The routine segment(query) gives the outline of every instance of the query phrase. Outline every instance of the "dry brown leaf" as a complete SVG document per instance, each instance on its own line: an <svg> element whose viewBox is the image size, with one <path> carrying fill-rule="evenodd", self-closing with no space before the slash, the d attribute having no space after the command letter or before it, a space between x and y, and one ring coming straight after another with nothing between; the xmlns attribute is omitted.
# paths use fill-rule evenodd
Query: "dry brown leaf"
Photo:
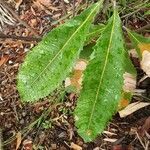
<svg viewBox="0 0 150 150"><path fill-rule="evenodd" d="M87 65L87 61L84 59L79 59L76 64L74 68L76 70L81 70L81 71L85 70Z"/></svg>
<svg viewBox="0 0 150 150"><path fill-rule="evenodd" d="M40 10L45 10L45 9L44 5L39 1L41 0L36 0L38 1L34 1L34 6L38 7ZM48 3L48 5L49 5L49 4Z"/></svg>
<svg viewBox="0 0 150 150"><path fill-rule="evenodd" d="M142 54L144 52L145 50L150 52L150 44L146 43L140 43L138 46Z"/></svg>
<svg viewBox="0 0 150 150"><path fill-rule="evenodd" d="M74 70L73 72L73 76L71 78L71 85L75 87L80 90L81 88L81 84L82 80L81 82L82 76L82 71L80 70Z"/></svg>
<svg viewBox="0 0 150 150"><path fill-rule="evenodd" d="M139 131L140 136L144 136L145 134L145 132L149 132L150 130L150 117L149 117L145 120L144 124Z"/></svg>
<svg viewBox="0 0 150 150"><path fill-rule="evenodd" d="M15 8L18 10L20 6L23 1L24 0L15 0Z"/></svg>
<svg viewBox="0 0 150 150"><path fill-rule="evenodd" d="M132 74L125 72L123 75L124 80L123 91L126 92L134 92L134 91L136 87L136 79Z"/></svg>
<svg viewBox="0 0 150 150"><path fill-rule="evenodd" d="M0 67L8 61L9 57L10 56L7 55L3 56L0 60Z"/></svg>
<svg viewBox="0 0 150 150"><path fill-rule="evenodd" d="M23 141L23 146L24 150L32 150L33 148L32 141L27 139Z"/></svg>
<svg viewBox="0 0 150 150"><path fill-rule="evenodd" d="M119 111L120 110L128 106L130 101L126 99L124 99L124 98L120 100L118 106Z"/></svg>
<svg viewBox="0 0 150 150"><path fill-rule="evenodd" d="M45 6L49 6L51 3L51 1L49 0L36 0L36 1Z"/></svg>
<svg viewBox="0 0 150 150"><path fill-rule="evenodd" d="M34 5L38 7L39 9L44 10L49 9L47 10L56 11L60 10L56 7L52 6L52 4L50 0L36 0L35 2L34 0Z"/></svg>
<svg viewBox="0 0 150 150"><path fill-rule="evenodd" d="M136 88L136 77L133 75L129 73L126 72L123 74L124 82L123 88L122 97L119 102L118 106L118 110L120 110L124 108L129 105L130 100L130 96L127 97L126 95L125 97L126 93L133 95L131 94L134 93L134 92Z"/></svg>
<svg viewBox="0 0 150 150"><path fill-rule="evenodd" d="M74 150L82 150L82 147L78 146L80 145L74 144L72 141L71 144L70 148L72 148Z"/></svg>
<svg viewBox="0 0 150 150"><path fill-rule="evenodd" d="M22 132L18 132L16 136L17 141L16 144L16 150L18 150L18 149L20 145L22 140L21 133Z"/></svg>
<svg viewBox="0 0 150 150"><path fill-rule="evenodd" d="M142 102L136 102L131 104L130 104L124 109L120 111L119 112L120 117L122 118L127 116L140 109L149 105L150 105L150 103Z"/></svg>
<svg viewBox="0 0 150 150"><path fill-rule="evenodd" d="M150 77L150 51L146 50L144 50L142 54L142 56L141 67L146 74Z"/></svg>
<svg viewBox="0 0 150 150"><path fill-rule="evenodd" d="M66 78L65 83L65 87L72 86L74 87L79 91L81 88L82 81L83 71L86 69L87 61L83 59L79 59L76 64L73 71L72 76L68 78Z"/></svg>
<svg viewBox="0 0 150 150"><path fill-rule="evenodd" d="M113 150L133 150L133 147L130 145L114 145L112 149Z"/></svg>
<svg viewBox="0 0 150 150"><path fill-rule="evenodd" d="M141 52L142 56L141 67L146 74L150 77L150 44L148 43L140 43L138 46Z"/></svg>

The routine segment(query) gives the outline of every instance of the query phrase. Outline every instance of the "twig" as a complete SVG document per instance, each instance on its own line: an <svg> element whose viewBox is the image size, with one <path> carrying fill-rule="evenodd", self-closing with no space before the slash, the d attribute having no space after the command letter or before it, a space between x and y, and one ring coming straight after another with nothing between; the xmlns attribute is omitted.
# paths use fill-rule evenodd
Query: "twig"
<svg viewBox="0 0 150 150"><path fill-rule="evenodd" d="M14 16L17 20L29 30L37 37L40 37L36 31L32 28L25 22L19 18L19 17L14 11L14 10L9 7L7 3L2 0L0 0L0 2L3 6L4 7Z"/></svg>
<svg viewBox="0 0 150 150"><path fill-rule="evenodd" d="M140 135L136 132L137 137L141 145L142 145L145 150L146 148L144 144L139 136Z"/></svg>
<svg viewBox="0 0 150 150"><path fill-rule="evenodd" d="M150 141L149 143L149 140L146 144L145 150L148 150L149 148Z"/></svg>
<svg viewBox="0 0 150 150"><path fill-rule="evenodd" d="M137 32L141 32L146 29L150 29L150 24L148 24L144 26L135 30Z"/></svg>
<svg viewBox="0 0 150 150"><path fill-rule="evenodd" d="M64 0L62 0L62 8L65 16L67 13L67 12Z"/></svg>
<svg viewBox="0 0 150 150"><path fill-rule="evenodd" d="M121 19L128 17L129 17L142 9L143 8L140 8L138 9L133 12L127 14L123 16L121 16Z"/></svg>
<svg viewBox="0 0 150 150"><path fill-rule="evenodd" d="M6 35L2 33L0 33L0 39L11 39L16 40L29 41L37 41L38 42L42 39L39 37L33 37L29 36L25 37L21 36L10 35Z"/></svg>
<svg viewBox="0 0 150 150"><path fill-rule="evenodd" d="M57 24L63 20L65 20L66 22L67 18L69 18L72 14L74 12L70 11L72 12L68 13L67 14L56 21L53 21L51 24L52 26ZM76 13L77 13L81 10L86 8L86 5L84 4L80 6L76 9Z"/></svg>
<svg viewBox="0 0 150 150"><path fill-rule="evenodd" d="M73 18L75 15L75 7L76 9L75 4L75 0L73 0Z"/></svg>
<svg viewBox="0 0 150 150"><path fill-rule="evenodd" d="M2 129L0 127L0 150L3 150L2 139Z"/></svg>
<svg viewBox="0 0 150 150"><path fill-rule="evenodd" d="M104 2L103 11L105 14L106 12L109 7L109 0L105 0Z"/></svg>

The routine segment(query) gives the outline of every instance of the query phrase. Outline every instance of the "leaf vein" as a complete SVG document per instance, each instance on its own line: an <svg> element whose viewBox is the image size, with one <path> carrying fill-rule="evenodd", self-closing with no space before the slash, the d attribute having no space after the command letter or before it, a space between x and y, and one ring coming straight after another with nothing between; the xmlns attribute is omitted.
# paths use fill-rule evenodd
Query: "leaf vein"
<svg viewBox="0 0 150 150"><path fill-rule="evenodd" d="M33 85L42 75L45 71L53 62L59 55L61 52L62 50L63 52L63 48L64 50L67 45L72 39L75 35L84 25L90 17L95 10L96 10L99 5L96 5L96 6L86 19L81 25L80 27L79 25L79 27L71 36L64 45L53 58L47 65L43 70L42 72L41 70L41 72L34 80L31 84L32 87Z"/></svg>
<svg viewBox="0 0 150 150"><path fill-rule="evenodd" d="M109 52L110 54L110 49L112 41L112 39L114 31L114 26L115 18L116 14L114 14L113 21L112 29L110 38L108 47L105 60L103 69L101 74L100 79L98 86L98 87L95 98L91 113L89 120L88 127L87 126L87 131L89 131L92 120L92 119L94 112L97 100L98 100L98 97L100 89L104 75L104 71L105 72L108 60Z"/></svg>

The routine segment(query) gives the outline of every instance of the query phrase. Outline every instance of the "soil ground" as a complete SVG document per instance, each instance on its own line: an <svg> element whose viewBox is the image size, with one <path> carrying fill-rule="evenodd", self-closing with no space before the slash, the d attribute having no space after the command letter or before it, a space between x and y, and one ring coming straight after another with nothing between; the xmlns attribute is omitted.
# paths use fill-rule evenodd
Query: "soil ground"
<svg viewBox="0 0 150 150"><path fill-rule="evenodd" d="M63 88L58 89L51 95L39 102L32 104L23 104L20 99L16 86L16 80L19 67L23 61L26 54L41 38L46 33L60 24L64 22L65 19L69 17L68 12L72 13L72 15L76 15L77 8L88 4L82 0L72 1L68 4L63 1L53 0L51 1L45 0L27 1L23 0L21 4L18 3L22 0L15 1L12 0L0 2L0 8L4 7L9 12L5 11L7 16L10 16L10 26L5 21L0 33L0 110L0 149L9 150L22 149L29 150L33 149L44 150L67 150L71 149L70 145L75 146L76 150L80 150L80 147L85 150L139 150L150 149L150 145L149 141L150 137L149 133L150 123L146 124L148 122L150 114L150 106L145 107L130 115L124 118L120 118L118 113L115 115L101 136L97 137L93 142L85 143L78 135L74 124L73 111L75 107L77 99L77 95L73 93L68 93L64 92ZM149 24L150 19L141 20L138 18L131 17L127 22L128 26L135 30ZM146 101L150 95L150 79L148 78L139 85L139 88L146 89L146 94L142 97L147 97L147 99L140 97L134 97L132 101ZM138 80L143 77L144 73L141 71L138 60L133 59L134 65L136 66L138 73ZM95 22L104 22L105 16L101 13L97 18ZM146 135L143 129L143 125L148 125ZM142 33L146 36L150 36L148 32L143 31ZM123 18L124 23L127 18ZM13 15L14 11L17 16Z"/></svg>

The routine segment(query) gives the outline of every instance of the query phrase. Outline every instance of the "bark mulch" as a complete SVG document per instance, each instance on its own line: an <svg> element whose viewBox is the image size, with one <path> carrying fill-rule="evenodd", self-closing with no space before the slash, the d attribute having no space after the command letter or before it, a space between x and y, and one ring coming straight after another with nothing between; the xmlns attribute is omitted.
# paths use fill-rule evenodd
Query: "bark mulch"
<svg viewBox="0 0 150 150"><path fill-rule="evenodd" d="M20 0L16 1L10 0L8 1L0 1L0 8L2 8L6 14L3 13L3 17L7 17L7 22L4 18L2 27L1 25L0 40L0 149L9 150L21 149L28 150L34 149L43 150L67 150L71 149L80 150L81 148L85 150L139 150L150 149L149 142L150 137L149 133L150 123L150 106L146 107L124 118L120 118L118 113L115 115L101 136L97 137L93 142L85 143L77 133L74 123L73 113L76 103L77 95L73 93L65 93L62 86L51 95L45 98L41 101L33 104L22 103L16 88L16 80L19 67L23 61L28 51L41 40L41 37L53 28L64 22L65 19L75 15L75 9L85 5L85 2L81 0L75 1L71 1L70 3L66 3L62 0L48 0L22 1ZM145 80L138 86L147 90L145 97L150 97L150 79ZM137 64L139 79L144 75ZM135 97L132 101L138 101L140 99ZM129 21L131 27L133 25L131 20ZM69 16L67 12L72 12ZM141 96L140 100L142 100Z"/></svg>

